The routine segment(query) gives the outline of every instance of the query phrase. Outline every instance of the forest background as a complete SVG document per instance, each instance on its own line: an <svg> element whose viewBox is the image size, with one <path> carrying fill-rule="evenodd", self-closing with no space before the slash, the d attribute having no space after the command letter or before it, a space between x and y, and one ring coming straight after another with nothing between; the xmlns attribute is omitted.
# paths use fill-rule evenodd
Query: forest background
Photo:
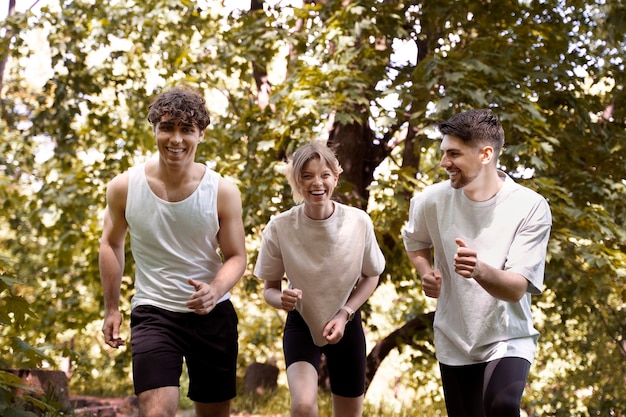
<svg viewBox="0 0 626 417"><path fill-rule="evenodd" d="M213 117L197 157L237 184L242 192L249 258L248 270L233 293L240 318L240 374L252 362L282 361L280 338L284 315L264 305L259 282L251 275L261 232L270 217L294 204L281 170L289 153L303 143L321 139L336 151L344 170L337 193L340 200L369 212L388 263L378 289L364 310L368 341L368 402L383 392L385 401L416 402L440 411L442 399L432 341L433 300L426 299L403 250L400 231L406 221L410 197L425 186L447 178L438 165L437 122L468 108L492 108L503 121L507 141L500 168L548 199L554 216L543 295L534 297L535 324L541 333L540 348L523 401L528 415L626 416L626 197L626 129L625 94L626 6L623 0L464 0L412 1L394 0L234 2L175 0L50 0L17 5L9 0L0 33L0 368L29 367L64 369L69 373L71 392L96 395L130 395L130 350L113 351L104 345L100 330L103 310L97 258L106 183L116 174L155 154L155 144L145 115L152 98L162 90L182 83L204 91ZM132 290L133 263L127 261L122 308L127 318ZM15 380L0 370L0 398L7 400ZM380 368L393 377L380 383L376 377Z"/></svg>

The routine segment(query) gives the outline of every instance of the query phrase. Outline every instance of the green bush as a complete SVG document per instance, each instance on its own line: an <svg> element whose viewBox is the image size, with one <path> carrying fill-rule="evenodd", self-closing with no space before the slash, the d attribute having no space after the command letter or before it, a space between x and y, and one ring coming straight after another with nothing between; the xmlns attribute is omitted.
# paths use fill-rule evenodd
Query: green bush
<svg viewBox="0 0 626 417"><path fill-rule="evenodd" d="M58 408L53 399L46 394L43 399L33 397L34 389L23 385L20 376L6 370L12 368L40 368L44 360L48 359L43 353L20 338L20 332L28 318L37 319L25 299L18 294L16 289L21 283L14 275L11 268L11 262L8 258L0 257L0 415L9 417L25 417L36 416L31 410L39 410L39 415L50 416L58 415Z"/></svg>

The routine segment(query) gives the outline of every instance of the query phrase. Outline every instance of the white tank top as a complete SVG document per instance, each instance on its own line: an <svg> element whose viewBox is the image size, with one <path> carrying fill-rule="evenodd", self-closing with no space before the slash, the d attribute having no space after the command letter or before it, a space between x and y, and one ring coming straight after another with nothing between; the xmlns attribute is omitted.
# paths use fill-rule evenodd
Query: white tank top
<svg viewBox="0 0 626 417"><path fill-rule="evenodd" d="M157 197L150 188L145 175L145 163L129 170L128 194L125 212L130 234L131 249L135 263L135 293L131 301L131 309L141 305L150 305L177 312L192 312L184 304L196 290L186 281L190 278L203 282L211 282L222 265L222 259L218 252L218 244L217 235L219 228L217 209L217 192L220 175L207 167L204 175L198 186L191 195L182 201L168 202ZM223 301L231 297L229 292L218 301Z"/></svg>

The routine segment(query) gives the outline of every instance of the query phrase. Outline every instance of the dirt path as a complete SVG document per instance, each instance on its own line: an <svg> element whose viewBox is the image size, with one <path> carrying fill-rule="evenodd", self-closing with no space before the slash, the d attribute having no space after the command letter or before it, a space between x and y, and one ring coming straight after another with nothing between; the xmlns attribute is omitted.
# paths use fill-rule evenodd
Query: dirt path
<svg viewBox="0 0 626 417"><path fill-rule="evenodd" d="M131 396L123 398L104 398L85 396L74 396L70 398L76 417L138 417L137 400L135 396ZM230 414L233 417L283 417L280 415L267 416L245 413ZM177 413L177 417L196 417L192 408L188 410L181 410Z"/></svg>

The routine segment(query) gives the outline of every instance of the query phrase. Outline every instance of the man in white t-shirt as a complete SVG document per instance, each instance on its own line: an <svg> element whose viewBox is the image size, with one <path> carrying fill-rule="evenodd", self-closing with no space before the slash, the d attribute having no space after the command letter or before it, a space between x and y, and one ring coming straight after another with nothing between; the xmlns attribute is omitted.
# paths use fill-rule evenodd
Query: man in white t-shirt
<svg viewBox="0 0 626 417"><path fill-rule="evenodd" d="M471 110L456 115L438 126L443 138L441 145L442 157L440 164L449 174L450 180L427 187L412 199L408 224L403 231L403 239L408 256L421 278L425 295L438 299L434 323L435 348L440 367L447 410L450 417L498 417L519 416L521 399L537 346L538 332L533 326L530 305L532 296L542 293L547 244L552 221L550 209L545 199L535 192L516 183L506 174L497 168L497 160L504 144L504 131L496 115L489 110Z"/></svg>

